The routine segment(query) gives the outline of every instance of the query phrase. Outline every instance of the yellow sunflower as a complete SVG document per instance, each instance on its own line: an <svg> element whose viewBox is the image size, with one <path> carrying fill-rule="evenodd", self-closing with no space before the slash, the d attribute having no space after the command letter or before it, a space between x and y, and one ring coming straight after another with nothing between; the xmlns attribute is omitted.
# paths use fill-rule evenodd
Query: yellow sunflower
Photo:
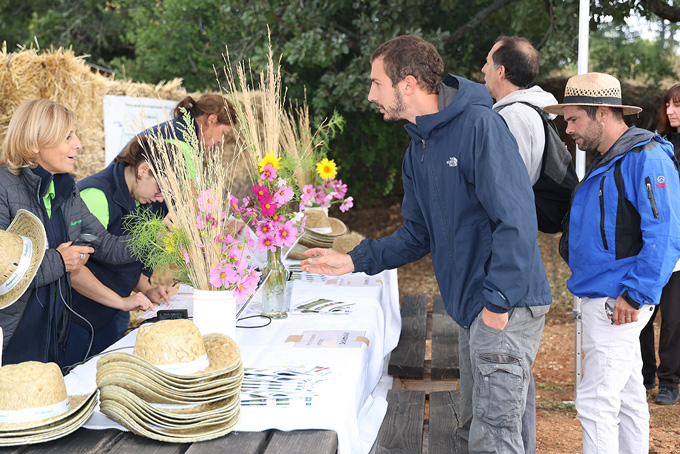
<svg viewBox="0 0 680 454"><path fill-rule="evenodd" d="M316 164L316 169L320 177L325 180L330 179L334 179L337 173L336 166L333 160L329 160L325 158Z"/></svg>
<svg viewBox="0 0 680 454"><path fill-rule="evenodd" d="M279 165L280 158L273 153L269 153L265 155L265 156L258 164L260 173L269 164L271 164L273 168L278 169Z"/></svg>

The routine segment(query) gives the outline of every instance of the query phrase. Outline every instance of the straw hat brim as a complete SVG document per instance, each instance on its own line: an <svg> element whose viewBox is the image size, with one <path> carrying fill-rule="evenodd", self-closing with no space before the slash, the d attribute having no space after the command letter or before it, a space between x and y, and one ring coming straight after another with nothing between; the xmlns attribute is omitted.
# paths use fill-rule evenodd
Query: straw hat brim
<svg viewBox="0 0 680 454"><path fill-rule="evenodd" d="M0 446L14 446L44 442L60 438L73 432L79 428L89 419L93 412L97 402L95 396L96 392L86 395L70 396L71 405L71 409L65 413L56 417L46 420L22 424L13 424L5 423L0 430Z"/></svg>
<svg viewBox="0 0 680 454"><path fill-rule="evenodd" d="M26 210L20 209L6 231L11 233L29 238L33 244L33 251L29 267L27 271L18 284L8 292L0 296L0 310L8 307L17 301L27 290L43 260L47 240L44 226L38 217Z"/></svg>
<svg viewBox="0 0 680 454"><path fill-rule="evenodd" d="M618 108L622 109L623 115L634 115L640 113L642 110L642 108L634 106L622 105L606 104L584 103L565 103L561 104L550 105L543 107L543 110L548 113L558 115L564 115L564 107L569 106L576 106L580 107L585 106L593 106L597 107L601 106L614 108Z"/></svg>
<svg viewBox="0 0 680 454"><path fill-rule="evenodd" d="M148 369L152 371L156 374L181 383L194 383L224 375L240 367L241 365L241 352L239 347L235 340L226 335L217 333L213 333L202 336L203 341L210 365L205 370L186 375L180 375L164 371L155 365L130 353L114 352L104 355L98 362L98 366L115 361L122 361L136 364L140 367Z"/></svg>
<svg viewBox="0 0 680 454"><path fill-rule="evenodd" d="M25 431L9 434L2 434L0 437L0 447L15 446L39 443L50 441L63 437L79 429L91 416L96 406L97 402L96 398L92 397L69 419L33 430Z"/></svg>
<svg viewBox="0 0 680 454"><path fill-rule="evenodd" d="M218 401L200 404L188 407L184 406L172 407L157 407L139 398L133 393L123 388L113 385L100 389L100 401L111 400L115 400L121 403L129 403L142 409L146 410L149 414L153 414L160 418L164 418L180 422L205 419L226 414L228 413L240 403L236 395L230 396Z"/></svg>
<svg viewBox="0 0 680 454"><path fill-rule="evenodd" d="M234 415L226 421L216 424L203 424L197 427L178 429L162 429L146 423L137 415L128 408L113 401L107 400L99 404L102 412L134 433L144 437L166 442L186 443L204 441L209 440L223 436L231 432L238 423L240 412L238 407Z"/></svg>

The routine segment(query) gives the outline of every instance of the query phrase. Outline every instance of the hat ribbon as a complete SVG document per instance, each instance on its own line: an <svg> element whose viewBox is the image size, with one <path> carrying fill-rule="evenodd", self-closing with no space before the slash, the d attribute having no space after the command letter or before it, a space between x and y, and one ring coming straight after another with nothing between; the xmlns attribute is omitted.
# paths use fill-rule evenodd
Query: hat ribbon
<svg viewBox="0 0 680 454"><path fill-rule="evenodd" d="M46 406L33 408L29 408L18 410L0 410L0 423L24 423L43 420L61 415L69 411L71 407L69 397L60 402Z"/></svg>
<svg viewBox="0 0 680 454"><path fill-rule="evenodd" d="M565 104L603 104L622 105L621 98L615 97L602 97L580 96L565 96L563 102Z"/></svg>
<svg viewBox="0 0 680 454"><path fill-rule="evenodd" d="M186 375L201 371L207 368L210 364L207 354L205 354L200 357L194 360L189 362L172 364L162 365L156 365L156 367L167 373L173 373L179 375Z"/></svg>
<svg viewBox="0 0 680 454"><path fill-rule="evenodd" d="M315 232L321 234L327 234L332 233L332 227L323 227L315 228L307 227L307 229Z"/></svg>
<svg viewBox="0 0 680 454"><path fill-rule="evenodd" d="M33 243L29 238L22 236L23 244L22 251L17 268L15 270L12 274L0 287L0 296L6 294L19 284L21 280L29 269L31 262L31 258L33 254Z"/></svg>

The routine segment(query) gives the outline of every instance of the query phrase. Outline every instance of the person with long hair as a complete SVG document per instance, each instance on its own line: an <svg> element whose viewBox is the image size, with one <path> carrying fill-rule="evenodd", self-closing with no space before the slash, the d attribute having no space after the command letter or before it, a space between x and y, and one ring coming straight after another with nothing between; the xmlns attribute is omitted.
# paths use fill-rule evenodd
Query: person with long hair
<svg viewBox="0 0 680 454"><path fill-rule="evenodd" d="M656 376L658 376L658 384L659 390L654 403L661 405L673 405L680 399L678 388L680 381L680 262L677 263L668 282L663 289L659 304L655 309L652 317L640 334L640 341L643 365L642 371L645 387L649 390L656 388ZM665 93L658 114L659 118L658 133L673 144L676 161L680 158L680 84L676 84ZM660 310L662 316L659 339L659 363L657 368L655 349L654 319Z"/></svg>
<svg viewBox="0 0 680 454"><path fill-rule="evenodd" d="M167 286L151 286L149 278L154 270L143 269L142 263L138 261L122 265L113 265L93 258L71 275L74 283L73 300L74 310L81 316L72 319L65 353L62 362L69 365L79 362L106 349L125 333L130 319L129 310L146 301L159 304L175 293L175 289ZM164 199L148 161L159 160L157 148L149 145L146 136L139 136L129 144L123 152L105 169L80 181L78 185L82 197L90 211L112 235L125 235L124 220L127 215L146 209L161 215L167 214L167 210L162 203Z"/></svg>
<svg viewBox="0 0 680 454"><path fill-rule="evenodd" d="M230 101L220 95L214 94L203 94L196 101L190 95L179 101L173 112L173 119L143 131L140 135L146 135L153 139L163 139L181 149L186 158L187 171L195 178L196 174L192 160L188 158L191 152L190 135L194 134L200 143L201 149L208 150L219 146L223 143L224 137L232 131L236 116L235 110Z"/></svg>
<svg viewBox="0 0 680 454"><path fill-rule="evenodd" d="M24 209L36 215L45 226L47 242L44 258L33 282L16 303L0 312L3 322L3 364L10 364L31 360L43 362L57 362L65 350L71 318L77 316L73 310L71 298L71 273L80 269L91 255L105 263L122 264L134 261L127 249L125 239L109 234L90 212L80 196L72 174L81 145L76 132L76 116L73 111L56 102L43 99L37 99L20 104L9 122L0 157L0 229L6 229L19 210ZM89 246L72 245L81 233L96 235L102 241L96 250ZM143 309L151 304L146 302L139 305Z"/></svg>

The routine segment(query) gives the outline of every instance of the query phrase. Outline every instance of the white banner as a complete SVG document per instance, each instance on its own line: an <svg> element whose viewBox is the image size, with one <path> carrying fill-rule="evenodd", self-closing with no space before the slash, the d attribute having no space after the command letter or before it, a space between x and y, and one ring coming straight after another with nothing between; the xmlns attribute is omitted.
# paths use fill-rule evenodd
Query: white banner
<svg viewBox="0 0 680 454"><path fill-rule="evenodd" d="M116 157L127 143L135 136L144 130L171 119L173 109L178 105L176 101L147 98L116 96L106 95L103 102L105 138L105 160L106 166Z"/></svg>

